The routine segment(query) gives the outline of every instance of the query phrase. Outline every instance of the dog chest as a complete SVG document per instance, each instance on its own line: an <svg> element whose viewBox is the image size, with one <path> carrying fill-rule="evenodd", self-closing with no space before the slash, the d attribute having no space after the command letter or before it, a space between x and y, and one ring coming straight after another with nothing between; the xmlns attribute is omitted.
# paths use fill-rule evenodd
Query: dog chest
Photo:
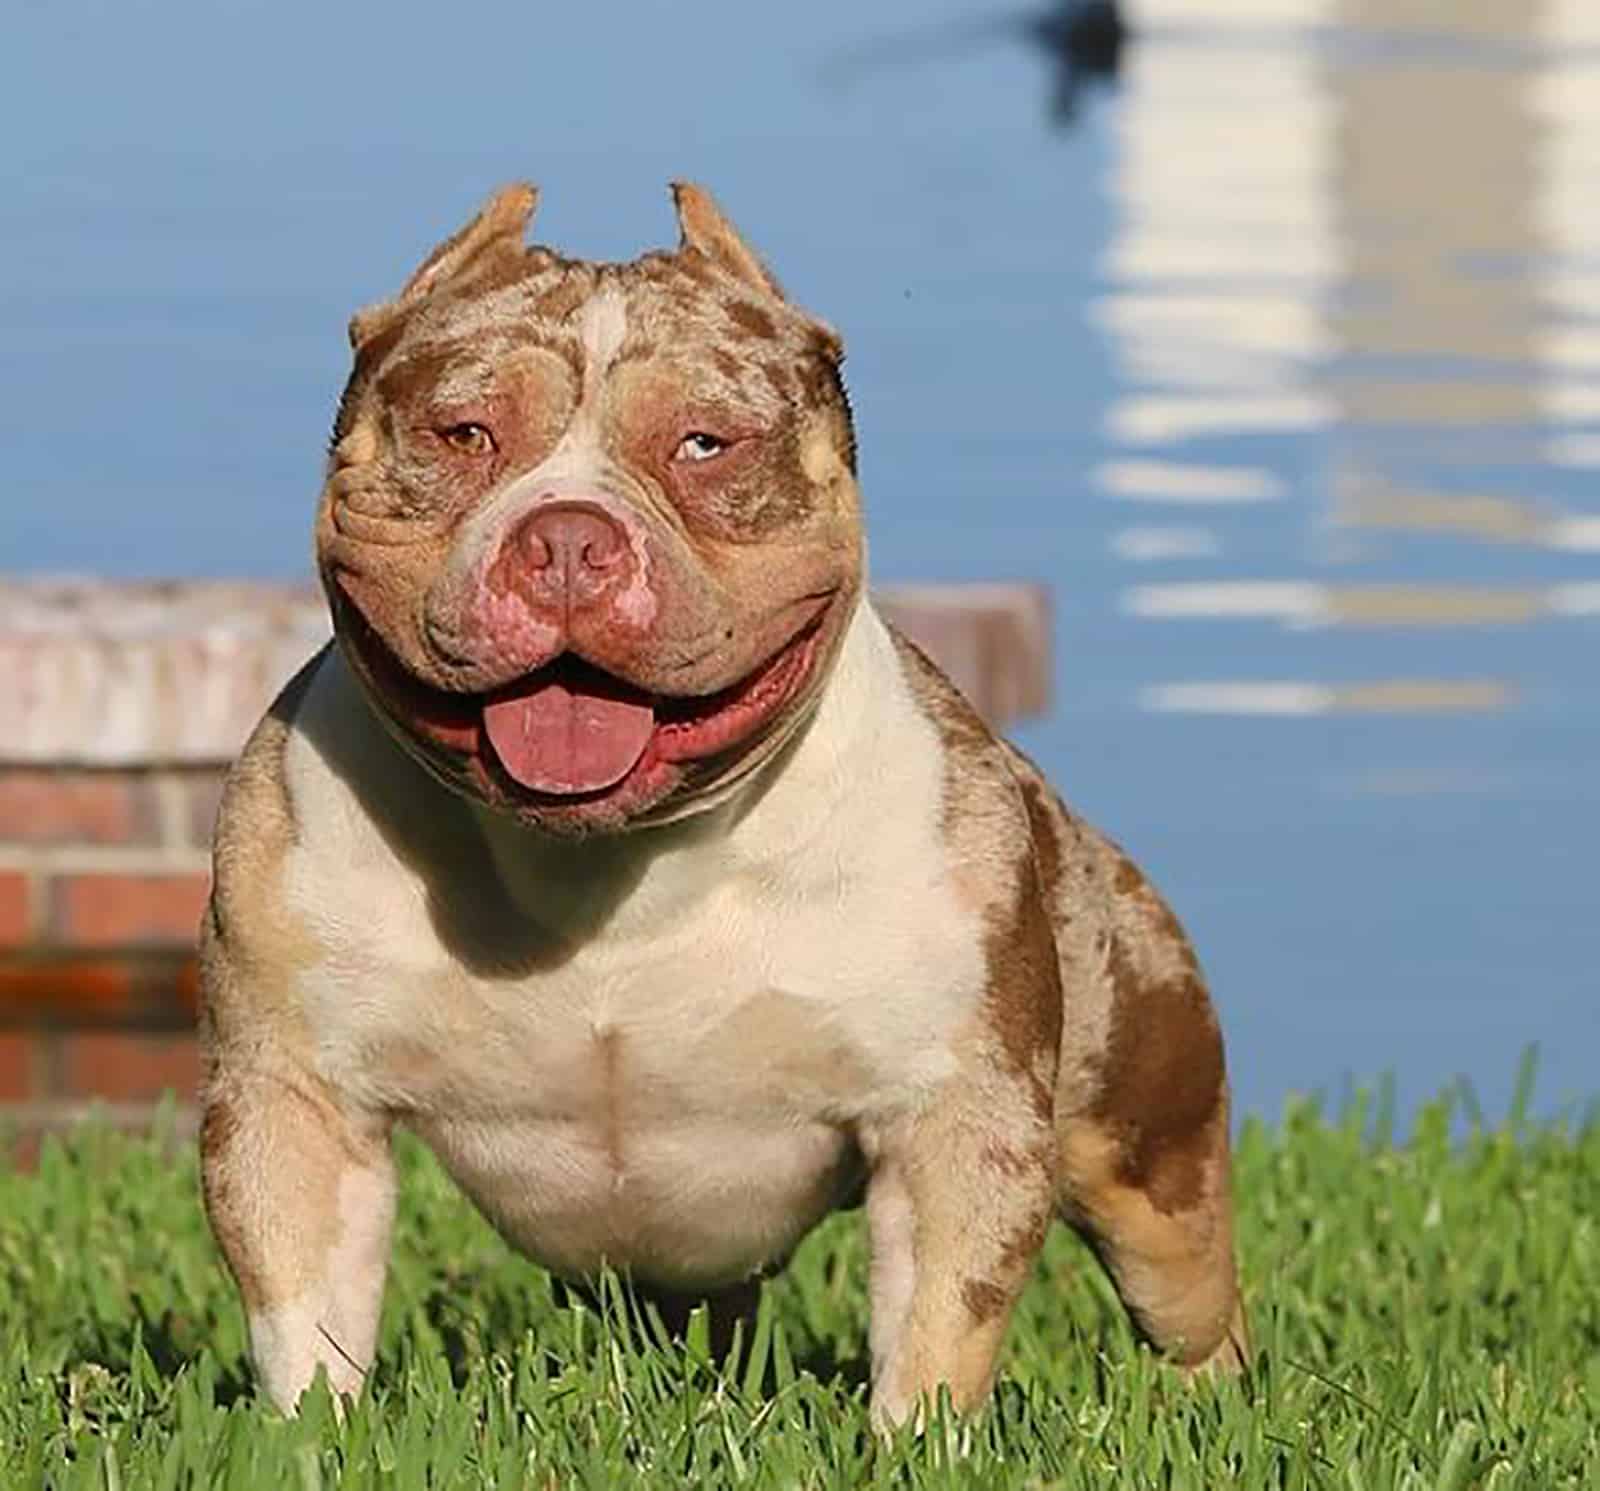
<svg viewBox="0 0 1600 1491"><path fill-rule="evenodd" d="M506 979L471 976L448 960L380 963L349 951L305 975L304 989L323 1064L334 1084L403 1115L440 1111L513 1114L595 1125L659 1126L682 1114L850 1124L869 1109L935 1083L950 1067L949 1039L982 990L973 948L902 918L858 940L832 916L798 911L745 925L736 914L713 912L655 947L586 949L559 970Z"/></svg>
<svg viewBox="0 0 1600 1491"><path fill-rule="evenodd" d="M359 1105L390 1112L424 1133L471 1196L527 1251L559 1267L583 1272L605 1258L667 1281L732 1277L782 1255L856 1177L855 1135L864 1119L919 1103L952 1071L957 1033L970 1028L987 987L981 918L958 886L941 829L943 762L923 721L896 703L895 676L847 652L837 680L872 705L849 734L825 711L781 777L739 825L628 864L629 842L618 845L624 891L596 918L573 893L576 856L530 854L526 838L488 818L479 826L491 858L460 849L473 835L455 803L376 746L332 674L320 739L355 730L346 773L326 768L325 752L292 745L287 760L303 830L285 885L294 914L325 955L297 975L297 1004L328 1084ZM357 764L366 780L359 798L348 785ZM552 929L550 945L528 935L532 925Z"/></svg>
<svg viewBox="0 0 1600 1491"><path fill-rule="evenodd" d="M948 913L934 918L916 897L886 898L872 922L851 927L837 906L748 907L737 896L713 899L671 935L647 944L597 942L558 969L511 980L469 976L447 958L376 969L365 987L344 982L360 955L331 965L309 980L323 1069L337 1088L392 1111L422 1132L464 1188L507 1234L538 1259L569 1272L587 1272L606 1260L666 1282L694 1284L735 1277L782 1256L852 1186L860 1167L853 1134L862 1117L919 1099L951 1069L950 1041L982 989L976 947Z"/></svg>

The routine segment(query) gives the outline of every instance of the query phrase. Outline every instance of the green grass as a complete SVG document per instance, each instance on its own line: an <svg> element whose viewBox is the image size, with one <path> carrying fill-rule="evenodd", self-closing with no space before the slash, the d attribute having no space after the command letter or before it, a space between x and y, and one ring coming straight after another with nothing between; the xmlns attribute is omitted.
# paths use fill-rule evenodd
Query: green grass
<svg viewBox="0 0 1600 1491"><path fill-rule="evenodd" d="M971 1425L938 1415L923 1438L877 1444L865 1418L865 1247L859 1215L837 1217L810 1239L787 1274L770 1286L745 1360L719 1371L696 1345L664 1347L621 1305L605 1312L557 1304L546 1276L507 1250L414 1143L401 1144L404 1196L377 1367L365 1396L341 1426L320 1391L287 1423L255 1399L241 1317L200 1215L192 1154L168 1140L132 1140L94 1129L46 1150L36 1174L0 1173L0 1485L7 1488L550 1487L918 1487L1405 1488L1409 1491L1600 1487L1600 1123L1507 1124L1460 1137L1460 1120L1446 1100L1426 1108L1408 1141L1394 1145L1359 1102L1336 1122L1296 1105L1278 1127L1246 1126L1237 1155L1240 1243L1260 1361L1249 1381L1188 1387L1134 1342L1097 1268L1059 1228L1017 1315L994 1404Z"/></svg>

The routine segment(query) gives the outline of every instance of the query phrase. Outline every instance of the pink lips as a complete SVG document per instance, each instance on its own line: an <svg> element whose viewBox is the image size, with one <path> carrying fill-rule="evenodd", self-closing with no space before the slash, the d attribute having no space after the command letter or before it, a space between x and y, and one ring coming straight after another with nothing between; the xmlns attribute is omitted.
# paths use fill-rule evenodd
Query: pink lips
<svg viewBox="0 0 1600 1491"><path fill-rule="evenodd" d="M489 800L518 805L518 789L531 801L576 813L634 811L673 788L683 767L740 749L766 730L812 678L830 596L818 596L809 616L768 659L736 683L710 696L658 694L638 687L569 652L487 695L443 690L425 682L400 662L341 583L335 594L342 638L353 651L390 717L436 754L453 763L451 776L463 776Z"/></svg>
<svg viewBox="0 0 1600 1491"><path fill-rule="evenodd" d="M488 698L483 707L484 734L499 764L520 787L554 797L603 792L654 763L683 763L717 755L755 734L796 694L810 673L818 633L808 626L751 675L716 695L680 699L648 694L569 654Z"/></svg>

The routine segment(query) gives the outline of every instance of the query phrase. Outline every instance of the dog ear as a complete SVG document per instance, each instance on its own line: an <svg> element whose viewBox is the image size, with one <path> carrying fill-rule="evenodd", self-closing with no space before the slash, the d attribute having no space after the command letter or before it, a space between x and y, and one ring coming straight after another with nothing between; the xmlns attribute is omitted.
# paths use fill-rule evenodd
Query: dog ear
<svg viewBox="0 0 1600 1491"><path fill-rule="evenodd" d="M529 183L517 183L500 189L474 218L452 236L437 246L413 273L395 298L358 311L348 324L351 347L358 350L392 322L400 311L431 293L439 285L456 278L494 252L510 248L521 253L524 237L538 200L538 190Z"/></svg>
<svg viewBox="0 0 1600 1491"><path fill-rule="evenodd" d="M693 183L676 181L671 184L681 235L680 250L692 250L701 253L745 284L781 299L786 299L780 285L758 256L744 241L705 189Z"/></svg>

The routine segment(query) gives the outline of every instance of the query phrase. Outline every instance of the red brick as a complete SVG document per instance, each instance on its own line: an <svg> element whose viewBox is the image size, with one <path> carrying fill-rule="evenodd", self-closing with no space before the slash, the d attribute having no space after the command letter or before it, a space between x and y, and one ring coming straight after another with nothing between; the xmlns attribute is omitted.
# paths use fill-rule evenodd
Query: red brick
<svg viewBox="0 0 1600 1491"><path fill-rule="evenodd" d="M183 961L172 981L172 993L179 1007L191 1021L198 1017L200 1001L199 963L197 957L190 957Z"/></svg>
<svg viewBox="0 0 1600 1491"><path fill-rule="evenodd" d="M157 874L83 873L55 877L51 885L51 932L54 942L69 947L102 948L195 943L209 885L206 874Z"/></svg>
<svg viewBox="0 0 1600 1491"><path fill-rule="evenodd" d="M0 871L0 949L21 947L30 939L30 898L28 878L24 873L15 871Z"/></svg>
<svg viewBox="0 0 1600 1491"><path fill-rule="evenodd" d="M65 1097L97 1097L120 1103L154 1099L170 1087L183 1101L193 1100L199 1079L198 1045L193 1035L108 1032L82 1032L64 1035L61 1045L61 1071Z"/></svg>
<svg viewBox="0 0 1600 1491"><path fill-rule="evenodd" d="M0 1024L34 1023L43 1020L77 1021L87 1019L95 1022L130 1019L136 1015L132 970L122 961L103 959L0 966Z"/></svg>
<svg viewBox="0 0 1600 1491"><path fill-rule="evenodd" d="M15 1103L35 1096L35 1038L28 1034L17 1032L0 1032L0 1103Z"/></svg>
<svg viewBox="0 0 1600 1491"><path fill-rule="evenodd" d="M195 958L172 950L157 953L131 953L126 956L0 958L0 1028L32 1025L61 1028L78 1026L192 1030L198 1006Z"/></svg>
<svg viewBox="0 0 1600 1491"><path fill-rule="evenodd" d="M159 831L149 782L141 774L106 771L93 772L0 768L0 840L33 844L117 844L154 841Z"/></svg>

